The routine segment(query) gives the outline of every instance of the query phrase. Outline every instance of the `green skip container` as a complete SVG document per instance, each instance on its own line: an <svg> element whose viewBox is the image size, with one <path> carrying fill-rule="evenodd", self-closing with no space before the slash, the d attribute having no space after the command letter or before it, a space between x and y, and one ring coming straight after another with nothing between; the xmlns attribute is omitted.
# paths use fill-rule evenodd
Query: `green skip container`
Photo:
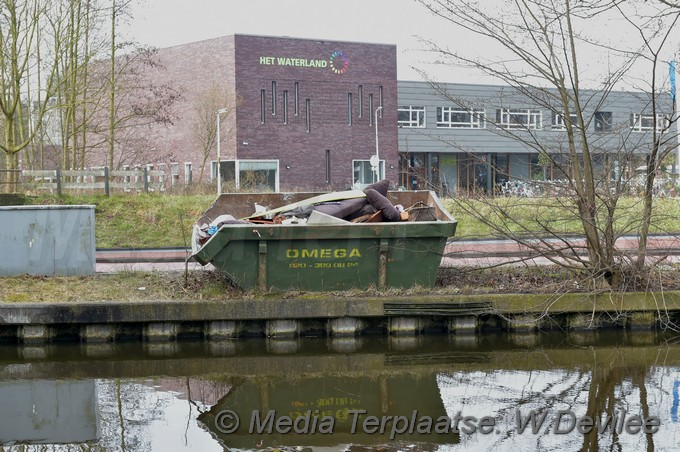
<svg viewBox="0 0 680 452"><path fill-rule="evenodd" d="M393 205L400 204L410 213L410 221L355 223L335 218L312 224L224 224L206 240L199 235L200 229L222 215L227 214L239 219L251 217L255 211L255 205L265 206L270 210L296 203L303 204L320 195L316 193L244 193L220 195L195 223L192 238L192 257L202 265L212 264L241 289L326 291L377 288L433 287L447 239L455 234L457 222L443 207L436 194L430 191L394 191L387 194ZM355 192L335 192L340 195Z"/></svg>

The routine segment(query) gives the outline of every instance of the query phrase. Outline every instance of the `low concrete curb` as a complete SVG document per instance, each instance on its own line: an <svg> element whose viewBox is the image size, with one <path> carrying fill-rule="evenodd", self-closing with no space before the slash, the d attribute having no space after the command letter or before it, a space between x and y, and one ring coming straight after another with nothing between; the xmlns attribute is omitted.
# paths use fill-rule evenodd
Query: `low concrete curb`
<svg viewBox="0 0 680 452"><path fill-rule="evenodd" d="M531 332L558 328L572 330L608 327L652 329L680 321L680 291L662 294L648 293L570 294L555 295L541 294L512 294L349 298L335 297L324 298L322 293L308 298L285 298L209 301L82 302L0 303L0 339L22 343L36 343L66 340L89 342L107 342L128 339L151 341L170 341L188 337L200 337L218 340L245 337L262 337L287 338L308 335L346 337L368 334L411 335L431 333L472 334L483 330L500 329L516 332Z"/></svg>

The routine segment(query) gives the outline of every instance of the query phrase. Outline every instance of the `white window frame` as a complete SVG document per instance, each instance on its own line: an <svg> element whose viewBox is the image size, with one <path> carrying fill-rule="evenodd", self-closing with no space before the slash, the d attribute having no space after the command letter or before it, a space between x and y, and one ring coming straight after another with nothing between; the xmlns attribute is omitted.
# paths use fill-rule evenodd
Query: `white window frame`
<svg viewBox="0 0 680 452"><path fill-rule="evenodd" d="M280 165L279 160L264 159L260 160L256 159L248 160L244 159L238 160L240 159L234 160L229 159L220 161L223 163L233 161L235 168L235 185L236 189L240 189L240 177L242 166L245 167L255 164L255 165L263 163L266 164L274 164L275 168L272 169L275 170L274 191L278 193L280 189ZM211 160L211 182L215 181L217 177L217 160Z"/></svg>
<svg viewBox="0 0 680 452"><path fill-rule="evenodd" d="M426 106L400 106L398 109L398 113L408 113L410 119L403 121L398 119L398 127L409 128L426 128Z"/></svg>
<svg viewBox="0 0 680 452"><path fill-rule="evenodd" d="M192 162L184 162L184 181L186 185L188 185L192 183L193 174L192 171L193 171L192 166Z"/></svg>
<svg viewBox="0 0 680 452"><path fill-rule="evenodd" d="M653 130L654 119L654 115L650 114L632 114L630 127L633 132L644 132ZM656 114L656 131L661 132L669 126L668 116L663 114ZM644 124L648 122L648 126Z"/></svg>
<svg viewBox="0 0 680 452"><path fill-rule="evenodd" d="M498 128L511 129L538 130L542 129L542 111L537 109L512 109L504 108L497 110L497 116L500 115L497 126ZM511 120L514 118L527 118L525 123Z"/></svg>
<svg viewBox="0 0 680 452"><path fill-rule="evenodd" d="M552 130L562 131L566 130L566 124L564 120L564 115L560 113L553 113L552 126ZM578 117L575 113L570 115L570 119L572 126L578 126Z"/></svg>
<svg viewBox="0 0 680 452"><path fill-rule="evenodd" d="M385 160L379 160L379 170L377 175L371 168L371 164L370 160L354 159L352 161L352 186L357 189L362 189L371 184L381 180L384 178L385 170ZM356 168L358 164L362 164L360 168ZM358 172L360 177L356 177Z"/></svg>
<svg viewBox="0 0 680 452"><path fill-rule="evenodd" d="M440 107L437 107L437 128L459 128L480 129L485 128L486 114L484 109L463 109L456 107L449 107L444 106ZM453 120L453 115L466 115L469 119L466 121L457 121Z"/></svg>

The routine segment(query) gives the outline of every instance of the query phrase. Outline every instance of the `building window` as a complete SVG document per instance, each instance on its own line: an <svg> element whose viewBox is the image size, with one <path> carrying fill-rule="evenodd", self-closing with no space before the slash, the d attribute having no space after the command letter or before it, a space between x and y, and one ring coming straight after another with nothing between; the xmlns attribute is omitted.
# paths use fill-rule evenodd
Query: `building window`
<svg viewBox="0 0 680 452"><path fill-rule="evenodd" d="M288 124L288 91L284 89L283 94L283 120L284 124Z"/></svg>
<svg viewBox="0 0 680 452"><path fill-rule="evenodd" d="M497 127L509 129L520 129L533 130L542 128L542 114L540 110L528 109L496 109L496 115Z"/></svg>
<svg viewBox="0 0 680 452"><path fill-rule="evenodd" d="M260 120L261 124L264 124L265 122L266 99L266 94L265 89L261 90L261 115Z"/></svg>
<svg viewBox="0 0 680 452"><path fill-rule="evenodd" d="M373 94L369 94L369 101L368 105L369 109L369 112L373 112ZM373 115L372 113L368 115L369 117L369 126L372 126L373 124Z"/></svg>
<svg viewBox="0 0 680 452"><path fill-rule="evenodd" d="M225 183L229 185L233 185L236 189L245 189L259 191L267 191L279 192L279 162L276 160L227 160L221 162L220 168L222 177Z"/></svg>
<svg viewBox="0 0 680 452"><path fill-rule="evenodd" d="M347 107L348 121L348 125L352 125L352 93L348 93L347 101L348 103Z"/></svg>
<svg viewBox="0 0 680 452"><path fill-rule="evenodd" d="M612 112L597 111L594 115L594 127L596 132L608 131L612 129Z"/></svg>
<svg viewBox="0 0 680 452"><path fill-rule="evenodd" d="M272 94L271 92L272 100L272 106L271 111L272 115L275 115L276 113L276 81L272 81Z"/></svg>
<svg viewBox="0 0 680 452"><path fill-rule="evenodd" d="M184 176L185 184L189 185L190 184L192 183L192 163L190 162L185 162L184 165Z"/></svg>
<svg viewBox="0 0 680 452"><path fill-rule="evenodd" d="M425 113L426 111L424 106L400 106L398 109L398 127L415 128L421 128L425 127Z"/></svg>
<svg viewBox="0 0 680 452"><path fill-rule="evenodd" d="M369 160L352 160L353 170L353 186L357 189L362 189L366 186L376 182L382 178L381 176L385 174L385 160L379 160L379 170L377 174Z"/></svg>
<svg viewBox="0 0 680 452"><path fill-rule="evenodd" d="M358 116L361 118L363 115L363 104L362 106L363 100L363 86L359 84L358 89Z"/></svg>
<svg viewBox="0 0 680 452"><path fill-rule="evenodd" d="M299 115L299 82L295 82L294 85L294 115L297 116Z"/></svg>
<svg viewBox="0 0 680 452"><path fill-rule="evenodd" d="M470 110L448 107L437 107L437 127L446 128L470 128L477 129L485 127L485 110Z"/></svg>
<svg viewBox="0 0 680 452"><path fill-rule="evenodd" d="M305 105L306 111L305 110L306 127L306 131L310 133L311 127L310 104L310 99L306 99L305 101Z"/></svg>
<svg viewBox="0 0 680 452"><path fill-rule="evenodd" d="M379 105L377 106L381 107L380 111L379 112L379 117L382 118L383 116L383 86L379 86Z"/></svg>
<svg viewBox="0 0 680 452"><path fill-rule="evenodd" d="M633 131L637 132L652 131L656 126L656 131L660 132L669 127L669 121L667 116L662 114L656 114L656 123L655 120L654 115L636 114L630 114L630 127Z"/></svg>
<svg viewBox="0 0 680 452"><path fill-rule="evenodd" d="M553 113L552 120L552 130L566 130L566 123L563 114ZM578 119L576 114L570 114L569 122L574 126L578 126Z"/></svg>

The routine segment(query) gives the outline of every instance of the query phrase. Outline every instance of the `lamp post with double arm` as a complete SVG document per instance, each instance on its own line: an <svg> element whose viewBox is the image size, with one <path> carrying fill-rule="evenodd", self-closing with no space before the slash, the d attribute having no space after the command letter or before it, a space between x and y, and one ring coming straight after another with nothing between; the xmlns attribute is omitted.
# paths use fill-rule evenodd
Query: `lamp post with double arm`
<svg viewBox="0 0 680 452"><path fill-rule="evenodd" d="M374 173L376 174L376 180L380 180L380 164L379 149L378 126L378 113L382 110L383 106L379 106L375 111L375 117L374 121L375 127L375 144L376 148L375 157L375 162L373 166Z"/></svg>

